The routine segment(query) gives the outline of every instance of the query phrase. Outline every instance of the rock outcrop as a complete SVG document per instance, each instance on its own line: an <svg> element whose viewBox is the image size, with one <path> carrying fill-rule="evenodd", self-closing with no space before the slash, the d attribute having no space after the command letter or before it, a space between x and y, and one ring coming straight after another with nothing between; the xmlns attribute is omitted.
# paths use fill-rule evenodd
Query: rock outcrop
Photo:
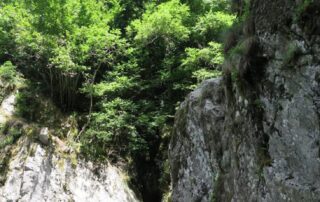
<svg viewBox="0 0 320 202"><path fill-rule="evenodd" d="M0 201L40 202L45 201L55 202L67 201L65 202L74 201L85 202L89 201L94 202L104 201L117 202L131 202L138 201L133 193L129 188L120 170L112 165L97 166L92 163L77 159L77 160L66 157L62 157L54 153L50 149L30 140L29 138L21 137L11 154L10 161L4 185L0 187Z"/></svg>
<svg viewBox="0 0 320 202"><path fill-rule="evenodd" d="M205 201L256 201L279 202L283 201L310 202L320 200L320 48L319 30L320 6L318 1L296 1L282 0L278 1L252 0L250 8L249 21L245 22L241 39L237 39L241 49L238 54L230 55L226 64L224 78L213 79L206 81L197 89L189 95L176 114L175 126L169 152L173 191L172 195L173 201L184 202ZM254 26L255 31L250 33L245 26Z"/></svg>
<svg viewBox="0 0 320 202"><path fill-rule="evenodd" d="M67 144L57 137L50 135L48 127L36 128L31 124L25 123L23 119L19 120L19 117L15 117L15 92L3 100L0 109L0 122L1 126L0 143L0 202L68 202L72 201L81 202L132 202L139 201L132 190L128 186L125 179L125 174L118 168L109 164L104 165L88 162L78 157L73 149L67 148Z"/></svg>
<svg viewBox="0 0 320 202"><path fill-rule="evenodd" d="M4 124L7 120L8 117L12 117L14 113L15 110L14 105L16 98L16 97L15 93L12 93L4 99L3 100L1 103L0 108L0 124Z"/></svg>

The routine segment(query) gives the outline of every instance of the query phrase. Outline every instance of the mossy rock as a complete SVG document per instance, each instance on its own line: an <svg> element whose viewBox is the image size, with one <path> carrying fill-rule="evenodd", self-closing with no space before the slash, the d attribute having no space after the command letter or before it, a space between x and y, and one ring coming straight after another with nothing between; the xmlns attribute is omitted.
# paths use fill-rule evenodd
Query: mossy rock
<svg viewBox="0 0 320 202"><path fill-rule="evenodd" d="M317 0L304 0L298 5L294 19L303 29L304 32L309 35L319 35L320 33L320 2Z"/></svg>

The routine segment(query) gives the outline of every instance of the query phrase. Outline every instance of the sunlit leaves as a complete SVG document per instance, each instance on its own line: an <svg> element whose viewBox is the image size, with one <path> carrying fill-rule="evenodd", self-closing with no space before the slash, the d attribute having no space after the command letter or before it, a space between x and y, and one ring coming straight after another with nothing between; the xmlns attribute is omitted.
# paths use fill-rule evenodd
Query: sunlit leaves
<svg viewBox="0 0 320 202"><path fill-rule="evenodd" d="M177 0L173 0L168 2L163 3L156 7L150 5L147 11L143 14L142 19L133 21L131 25L127 30L131 33L135 33L134 39L139 42L143 44L149 44L153 42L159 38L163 38L169 41L175 40L179 41L188 39L190 32L185 23L190 14L188 6L182 4Z"/></svg>
<svg viewBox="0 0 320 202"><path fill-rule="evenodd" d="M235 15L229 14L225 12L220 11L214 12L211 11L200 17L199 18L193 30L198 39L203 40L209 41L211 40L218 39L219 35L220 34L227 29L230 28L233 23L235 19Z"/></svg>
<svg viewBox="0 0 320 202"><path fill-rule="evenodd" d="M121 76L113 78L113 81L107 82L102 82L95 85L94 86L94 95L96 96L100 96L107 95L112 93L116 93L120 94L122 90L129 89L127 88L131 88L135 85L131 78L130 78L126 76Z"/></svg>
<svg viewBox="0 0 320 202"><path fill-rule="evenodd" d="M217 11L222 10L227 11L229 5L229 1L227 0L180 0L184 3L186 3L189 5L192 12L197 14L201 14L211 10L212 11Z"/></svg>
<svg viewBox="0 0 320 202"><path fill-rule="evenodd" d="M202 49L192 48L187 48L186 50L187 56L183 61L182 66L184 66L188 68L195 69L198 67L201 67L216 68L223 63L224 58L222 52L222 48L221 44L214 42L210 42L208 47Z"/></svg>
<svg viewBox="0 0 320 202"><path fill-rule="evenodd" d="M5 82L9 83L14 82L14 81L17 77L16 67L9 61L6 62L0 66L0 78L1 82Z"/></svg>
<svg viewBox="0 0 320 202"><path fill-rule="evenodd" d="M192 77L196 79L197 79L198 84L203 81L207 79L214 78L215 78L222 75L221 71L216 70L212 70L203 68L198 70L197 70L192 73Z"/></svg>
<svg viewBox="0 0 320 202"><path fill-rule="evenodd" d="M86 69L85 67L75 63L72 58L70 53L70 49L67 47L60 47L53 50L53 55L54 55L50 60L51 65L61 70L62 72L71 76L74 74L75 75L80 72L85 70Z"/></svg>
<svg viewBox="0 0 320 202"><path fill-rule="evenodd" d="M104 103L101 107L99 112L93 113L92 120L90 127L82 138L82 142L86 144L82 148L87 151L91 155L95 155L95 158L105 158L104 154L111 150L122 153L133 152L139 151L140 152L147 148L147 144L138 133L135 124L135 117L134 115L137 111L137 106L133 102L123 99L117 98L109 102ZM92 143L96 143L93 145Z"/></svg>

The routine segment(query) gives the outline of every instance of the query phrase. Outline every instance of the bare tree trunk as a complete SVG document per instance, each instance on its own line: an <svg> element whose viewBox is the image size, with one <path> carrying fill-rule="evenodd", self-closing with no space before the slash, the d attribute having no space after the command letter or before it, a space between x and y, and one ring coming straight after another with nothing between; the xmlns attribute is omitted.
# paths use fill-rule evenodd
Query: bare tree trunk
<svg viewBox="0 0 320 202"><path fill-rule="evenodd" d="M91 121L91 117L93 105L93 86L95 82L96 76L101 66L101 64L99 64L97 69L95 71L93 75L92 79L90 83L90 103L88 117L86 124L84 124L84 125L79 133L76 138L77 141L86 129L90 123Z"/></svg>

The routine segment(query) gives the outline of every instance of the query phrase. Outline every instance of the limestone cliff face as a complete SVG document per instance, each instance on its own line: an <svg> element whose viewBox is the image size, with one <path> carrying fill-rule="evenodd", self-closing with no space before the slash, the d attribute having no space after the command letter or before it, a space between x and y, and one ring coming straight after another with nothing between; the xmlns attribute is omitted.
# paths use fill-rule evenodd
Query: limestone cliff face
<svg viewBox="0 0 320 202"><path fill-rule="evenodd" d="M109 164L105 165L99 165L88 162L76 156L74 151L68 145L58 138L50 135L47 127L40 130L32 130L30 124L25 123L17 117L14 117L15 107L15 92L5 98L2 102L0 109L0 124L8 124L5 134L0 134L0 202L68 202L73 201L82 202L134 202L138 200L133 192L126 183L124 175L120 169ZM20 138L12 144L5 145L5 141L10 140L10 136L13 136L20 132Z"/></svg>
<svg viewBox="0 0 320 202"><path fill-rule="evenodd" d="M68 158L64 159L44 148L40 144L32 142L27 138L21 138L18 142L16 151L11 155L5 183L0 189L0 201L15 201L26 202L33 201L37 202L48 201L52 202L59 201L81 201L85 202L89 201L96 202L102 201L127 202L133 202L137 200L134 194L127 186L119 169L110 165L106 165L96 169L93 164L80 160L74 165Z"/></svg>
<svg viewBox="0 0 320 202"><path fill-rule="evenodd" d="M238 54L229 57L225 68L229 68L224 77L206 81L197 89L189 95L176 114L175 126L169 152L173 190L173 201L183 202L204 201L266 201L270 202L277 201L320 201L320 71L320 27L319 23L320 7L318 1L296 1L282 0L276 1L256 0L251 2L250 11L250 20L254 27L254 32L247 29L245 25L242 31L242 38L238 40L238 44L244 44L243 50Z"/></svg>

